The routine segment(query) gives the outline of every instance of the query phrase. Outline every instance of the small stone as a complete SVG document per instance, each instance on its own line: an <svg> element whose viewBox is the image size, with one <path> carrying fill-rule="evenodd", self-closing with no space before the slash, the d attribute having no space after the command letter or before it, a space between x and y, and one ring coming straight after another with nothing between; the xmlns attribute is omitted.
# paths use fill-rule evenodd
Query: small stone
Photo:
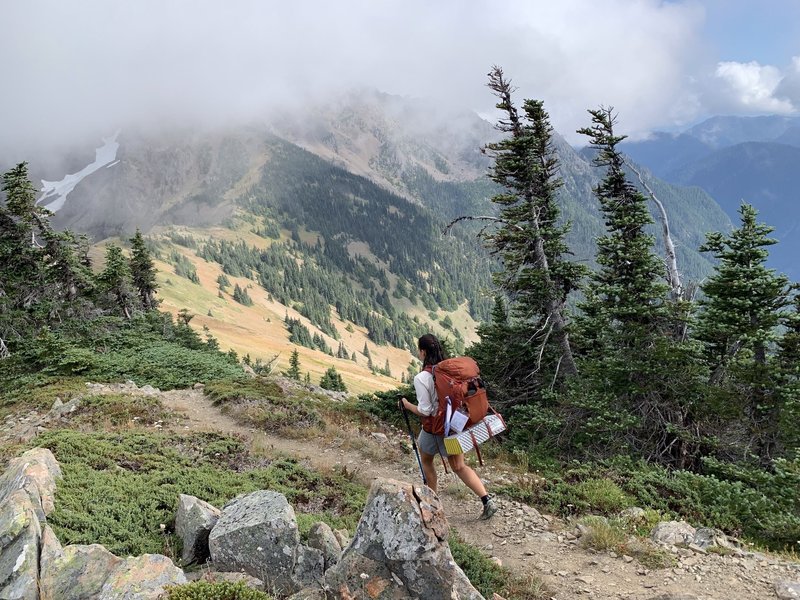
<svg viewBox="0 0 800 600"><path fill-rule="evenodd" d="M628 555L623 555L622 557L625 562L628 563L632 562L634 558Z"/></svg>

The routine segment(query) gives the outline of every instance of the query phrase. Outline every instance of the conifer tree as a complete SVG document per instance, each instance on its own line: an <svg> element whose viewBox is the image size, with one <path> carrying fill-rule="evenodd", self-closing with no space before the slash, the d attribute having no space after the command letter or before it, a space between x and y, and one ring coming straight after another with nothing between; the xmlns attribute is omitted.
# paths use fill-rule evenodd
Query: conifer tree
<svg viewBox="0 0 800 600"><path fill-rule="evenodd" d="M286 376L293 379L299 381L301 376L300 369L299 353L295 348L290 355L289 368L285 373Z"/></svg>
<svg viewBox="0 0 800 600"><path fill-rule="evenodd" d="M133 283L136 289L144 309L149 310L155 309L158 303L155 298L155 294L157 289L156 280L156 273L153 262L140 231L137 227L134 237L130 239L132 246L130 263Z"/></svg>
<svg viewBox="0 0 800 600"><path fill-rule="evenodd" d="M334 391L346 392L347 388L340 374L336 370L335 366L330 366L320 380L320 387Z"/></svg>
<svg viewBox="0 0 800 600"><path fill-rule="evenodd" d="M606 169L604 180L594 189L606 225L606 234L597 241L597 261L601 269L593 274L589 291L595 305L587 308L607 320L609 324L623 328L629 325L649 326L653 323L659 306L663 304L666 287L663 282L664 266L653 251L654 237L645 232L645 227L654 222L647 208L647 199L627 180L624 168L624 158L617 146L626 138L614 133L616 118L611 107L588 111L592 118L592 126L577 131L590 137L591 147L597 151L594 164Z"/></svg>
<svg viewBox="0 0 800 600"><path fill-rule="evenodd" d="M98 282L101 292L107 305L123 314L126 318L130 319L137 305L136 296L131 278L129 263L125 258L120 247L111 243L107 248L104 269L98 277Z"/></svg>
<svg viewBox="0 0 800 600"><path fill-rule="evenodd" d="M527 340L526 346L535 346L535 351L513 359L526 365L528 379L543 368L542 361L547 361L546 380L561 376L574 377L578 371L569 338L566 315L567 297L579 284L586 269L565 259L568 249L564 241L569 225L560 225L556 193L562 182L557 176L558 162L552 147L552 128L541 101L525 99L521 115L512 100L513 88L499 67L494 67L490 73L488 86L499 100L496 106L505 114L496 127L508 136L500 141L488 144L485 150L494 160L489 177L504 189L491 200L501 207L498 230L486 236L495 252L502 260L503 268L496 278L496 283L514 302L514 314L520 327L519 338Z"/></svg>
<svg viewBox="0 0 800 600"><path fill-rule="evenodd" d="M777 241L768 237L774 228L757 222L757 210L743 203L739 210L741 225L728 236L718 232L709 234L701 250L712 254L719 261L712 276L701 286L704 296L700 302L701 308L695 336L705 344L705 353L711 372L711 384L725 386L729 383L736 387L736 393L731 396L743 404L737 408L749 417L750 433L758 455L766 465L774 454L782 402L776 389L778 376L768 355L769 348L778 340L777 326L786 315L784 309L791 303L789 279L766 267L768 247ZM790 336L786 341L788 350L792 344Z"/></svg>
<svg viewBox="0 0 800 600"><path fill-rule="evenodd" d="M672 322L674 312L668 308L664 265L654 251L654 238L645 231L653 221L647 206L647 199L627 179L623 157L618 146L626 138L615 133L616 117L610 107L589 111L593 124L578 131L590 138L591 147L597 152L593 163L605 170L602 182L594 189L607 232L597 241L597 261L599 268L590 278L578 323L578 342L586 377L565 402L570 423L567 427L575 427L575 436L588 446L599 443L609 451L628 451L632 448L653 458L686 468L698 460L698 438L695 411L703 396L702 366L697 363L696 344L671 339L672 332L679 330Z"/></svg>

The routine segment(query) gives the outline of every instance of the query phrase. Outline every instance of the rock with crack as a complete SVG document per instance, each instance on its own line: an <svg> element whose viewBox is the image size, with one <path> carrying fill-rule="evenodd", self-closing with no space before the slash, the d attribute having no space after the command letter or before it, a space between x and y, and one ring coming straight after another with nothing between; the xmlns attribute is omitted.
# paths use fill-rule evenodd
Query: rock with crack
<svg viewBox="0 0 800 600"><path fill-rule="evenodd" d="M39 550L41 534L41 525L30 497L22 490L14 490L5 496L0 503L0 598L18 600L38 600L37 582L39 566Z"/></svg>
<svg viewBox="0 0 800 600"><path fill-rule="evenodd" d="M732 549L737 547L730 542L724 533L717 529L701 527L696 530L693 539L693 544L703 550L715 547Z"/></svg>
<svg viewBox="0 0 800 600"><path fill-rule="evenodd" d="M209 534L219 518L221 511L208 503L193 496L180 494L178 508L175 520L175 526L176 534L182 539L183 545L181 560L183 566L194 563L203 564L210 555L208 544Z"/></svg>
<svg viewBox="0 0 800 600"><path fill-rule="evenodd" d="M39 597L38 590L39 558L42 530L46 515L53 511L56 482L61 476L61 470L52 453L48 449L35 448L10 461L6 470L0 477L0 598L25 599L35 599Z"/></svg>
<svg viewBox="0 0 800 600"><path fill-rule="evenodd" d="M156 600L164 596L165 586L187 583L183 571L174 565L170 559L163 555L147 554L137 557L119 558L100 545L71 545L62 548L51 529L47 525L43 537L40 582L41 600Z"/></svg>
<svg viewBox="0 0 800 600"><path fill-rule="evenodd" d="M340 557L342 552L342 548L336 536L330 526L323 522L316 522L310 529L308 535L308 543L309 547L314 548L322 552L324 560L324 571L338 563Z"/></svg>
<svg viewBox="0 0 800 600"><path fill-rule="evenodd" d="M222 514L209 535L209 549L215 569L225 571L243 571L264 581L266 588L285 595L291 594L309 583L321 581L324 561L320 551L301 546L295 514L284 495L273 491L262 490L236 497L223 507Z"/></svg>
<svg viewBox="0 0 800 600"><path fill-rule="evenodd" d="M343 554L338 564L326 572L325 581L329 595L337 599L366 600L383 600L407 598L418 598L428 600L483 600L454 561L447 543L449 529L439 498L429 489L390 479L378 479L372 484L365 508L352 541Z"/></svg>

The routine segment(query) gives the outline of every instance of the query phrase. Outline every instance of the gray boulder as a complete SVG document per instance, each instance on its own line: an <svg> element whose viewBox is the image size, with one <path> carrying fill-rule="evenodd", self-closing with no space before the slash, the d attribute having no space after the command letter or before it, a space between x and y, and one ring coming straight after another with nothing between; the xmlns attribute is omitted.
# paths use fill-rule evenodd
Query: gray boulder
<svg viewBox="0 0 800 600"><path fill-rule="evenodd" d="M40 520L44 520L46 515L50 514L54 507L54 497L56 486L56 481L62 477L61 468L50 450L41 448L35 448L10 461L6 470L0 477L0 503L4 502L8 495L16 490L22 489L28 494Z"/></svg>
<svg viewBox="0 0 800 600"><path fill-rule="evenodd" d="M292 578L295 583L295 589L301 587L314 585L321 586L324 572L324 554L318 549L300 545L297 550L296 562L292 574Z"/></svg>
<svg viewBox="0 0 800 600"><path fill-rule="evenodd" d="M703 550L713 547L735 548L735 546L730 543L727 537L724 533L717 529L701 527L696 530L693 539L693 544Z"/></svg>
<svg viewBox="0 0 800 600"><path fill-rule="evenodd" d="M137 557L119 558L99 544L61 546L50 528L46 527L43 537L40 580L41 600L156 600L164 594L165 586L187 583L183 571L174 565L170 559L161 555L148 554Z"/></svg>
<svg viewBox="0 0 800 600"><path fill-rule="evenodd" d="M342 550L343 550L349 546L350 542L349 534L346 530L342 529L337 529L333 531L334 535Z"/></svg>
<svg viewBox="0 0 800 600"><path fill-rule="evenodd" d="M53 509L56 480L61 477L61 469L50 450L38 448L28 451L10 461L6 470L0 477L0 599L38 599L39 553L43 526L46 517Z"/></svg>
<svg viewBox="0 0 800 600"><path fill-rule="evenodd" d="M429 489L390 479L377 479L372 485L365 508L352 541L337 564L326 572L325 583L333 598L358 600L363 599L382 600L408 598L423 598L427 600L483 600L454 561L447 543L449 529L439 498Z"/></svg>
<svg viewBox="0 0 800 600"><path fill-rule="evenodd" d="M651 532L651 539L656 542L667 545L684 546L688 546L693 543L696 531L694 527L683 521L671 521L667 522L659 522Z"/></svg>
<svg viewBox="0 0 800 600"><path fill-rule="evenodd" d="M7 600L38 600L39 549L41 534L41 527L37 512L28 494L19 489L8 492L0 502L0 598Z"/></svg>
<svg viewBox="0 0 800 600"><path fill-rule="evenodd" d="M208 503L193 496L180 494L178 508L175 521L176 534L181 538L183 545L181 561L184 566L193 563L204 563L210 555L208 544L209 534L219 518L221 511Z"/></svg>
<svg viewBox="0 0 800 600"><path fill-rule="evenodd" d="M63 549L49 526L44 529L40 579L41 600L69 600L79 598L98 598L103 586L111 571L124 562L99 544L67 546Z"/></svg>
<svg viewBox="0 0 800 600"><path fill-rule="evenodd" d="M800 599L800 582L779 581L774 584L777 597L781 600L793 600Z"/></svg>
<svg viewBox="0 0 800 600"><path fill-rule="evenodd" d="M137 557L128 557L121 564L111 571L102 588L97 600L157 600L163 597L166 586L183 584L187 582L185 575L168 557L156 554L147 554Z"/></svg>
<svg viewBox="0 0 800 600"><path fill-rule="evenodd" d="M332 529L325 522L317 522L311 528L308 535L308 546L321 551L324 559L324 568L325 570L338 563L342 550L338 540Z"/></svg>
<svg viewBox="0 0 800 600"><path fill-rule="evenodd" d="M215 569L223 571L243 571L262 580L267 588L285 594L292 593L300 588L292 577L300 543L295 513L282 494L271 491L262 490L236 497L224 507L221 516L209 535L209 550Z"/></svg>

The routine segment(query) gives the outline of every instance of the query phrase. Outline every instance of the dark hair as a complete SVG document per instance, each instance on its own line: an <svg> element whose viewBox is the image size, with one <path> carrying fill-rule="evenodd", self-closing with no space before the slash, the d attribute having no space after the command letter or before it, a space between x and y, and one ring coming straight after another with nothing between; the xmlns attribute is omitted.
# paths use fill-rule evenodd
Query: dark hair
<svg viewBox="0 0 800 600"><path fill-rule="evenodd" d="M426 334L419 338L418 343L418 348L425 351L424 366L431 365L435 365L445 359L445 354L441 344L435 336L431 334Z"/></svg>

